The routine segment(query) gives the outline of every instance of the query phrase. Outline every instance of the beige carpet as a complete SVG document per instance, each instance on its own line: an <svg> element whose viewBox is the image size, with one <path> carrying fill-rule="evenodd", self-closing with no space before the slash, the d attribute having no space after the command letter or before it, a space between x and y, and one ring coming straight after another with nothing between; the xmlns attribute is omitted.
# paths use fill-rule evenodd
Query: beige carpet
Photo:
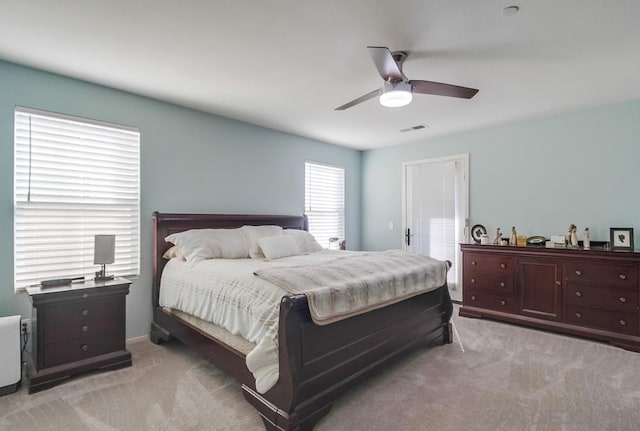
<svg viewBox="0 0 640 431"><path fill-rule="evenodd" d="M640 428L640 355L602 344L489 321L455 317L457 333L455 344L416 351L337 401L332 411L316 427L316 431L435 430L536 430L636 430ZM142 338L128 343L134 362L133 367L116 371L90 374L37 394L28 395L23 387L18 393L0 398L0 430L45 430L68 431L95 430L263 430L262 423L253 409L245 402L236 382L178 343L156 346Z"/></svg>

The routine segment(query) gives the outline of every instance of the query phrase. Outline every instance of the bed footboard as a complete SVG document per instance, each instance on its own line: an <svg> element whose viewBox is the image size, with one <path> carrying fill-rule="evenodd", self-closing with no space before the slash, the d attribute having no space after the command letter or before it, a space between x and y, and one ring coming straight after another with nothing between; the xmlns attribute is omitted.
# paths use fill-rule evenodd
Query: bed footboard
<svg viewBox="0 0 640 431"><path fill-rule="evenodd" d="M330 411L333 401L367 376L405 352L419 345L451 343L452 339L450 320L453 309L446 284L431 292L425 293L387 307L324 326L314 325L309 313L306 297L302 295L285 297L281 303L279 344L280 366L280 381L265 394L259 394L250 386L245 384L242 388L245 397L260 413L267 430L311 430L314 424Z"/></svg>

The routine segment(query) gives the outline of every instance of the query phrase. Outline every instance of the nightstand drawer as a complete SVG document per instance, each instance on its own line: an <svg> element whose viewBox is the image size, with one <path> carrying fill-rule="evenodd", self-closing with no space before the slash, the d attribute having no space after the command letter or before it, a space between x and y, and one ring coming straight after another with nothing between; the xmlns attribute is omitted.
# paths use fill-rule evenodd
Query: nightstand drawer
<svg viewBox="0 0 640 431"><path fill-rule="evenodd" d="M616 265L608 265L594 264L590 262L568 262L566 265L566 276L568 281L583 282L587 282L591 284L601 284L605 287L619 287L637 291L638 287L638 271L636 266Z"/></svg>
<svg viewBox="0 0 640 431"><path fill-rule="evenodd" d="M622 312L627 312L634 313L637 307L638 295L637 291L612 289L576 283L568 283L565 294L565 301L569 304L582 305L612 310Z"/></svg>
<svg viewBox="0 0 640 431"><path fill-rule="evenodd" d="M118 331L116 332L77 338L47 345L44 357L44 367L46 368L73 362L111 352L125 349L124 339L121 333Z"/></svg>
<svg viewBox="0 0 640 431"><path fill-rule="evenodd" d="M498 295L486 293L485 291L465 288L463 298L463 305L469 307L477 307L484 308L511 313L515 310L514 301L513 297L508 295Z"/></svg>
<svg viewBox="0 0 640 431"><path fill-rule="evenodd" d="M67 305L58 305L47 308L39 324L43 325L44 343L49 344L88 335L95 335L118 330L122 325L120 317L123 299L119 298Z"/></svg>
<svg viewBox="0 0 640 431"><path fill-rule="evenodd" d="M636 313L623 313L615 311L605 310L575 305L568 305L567 310L566 319L567 323L613 331L617 333L621 333L630 335L634 335L638 334L638 318Z"/></svg>

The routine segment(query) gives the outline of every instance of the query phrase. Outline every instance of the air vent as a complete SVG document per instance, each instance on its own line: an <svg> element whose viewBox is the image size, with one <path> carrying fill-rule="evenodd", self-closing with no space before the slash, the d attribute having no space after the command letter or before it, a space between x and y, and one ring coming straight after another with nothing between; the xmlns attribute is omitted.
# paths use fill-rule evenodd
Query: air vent
<svg viewBox="0 0 640 431"><path fill-rule="evenodd" d="M403 129L400 130L400 132L409 132L424 129L429 127L428 125L424 124L420 124L418 125Z"/></svg>

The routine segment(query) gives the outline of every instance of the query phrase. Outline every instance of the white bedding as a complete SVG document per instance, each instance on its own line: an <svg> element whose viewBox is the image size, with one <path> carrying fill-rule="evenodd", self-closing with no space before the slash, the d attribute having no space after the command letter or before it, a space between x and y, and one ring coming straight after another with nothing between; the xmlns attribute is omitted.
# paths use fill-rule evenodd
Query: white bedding
<svg viewBox="0 0 640 431"><path fill-rule="evenodd" d="M390 305L419 294L436 289L446 282L448 263L427 256L395 250L385 252L368 253L364 256L354 256L325 263L321 265L309 265L294 267L275 267L256 271L255 275L285 289L290 295L306 294L310 314L315 324L325 325Z"/></svg>
<svg viewBox="0 0 640 431"><path fill-rule="evenodd" d="M327 316L322 316L328 323L343 314L350 315L382 306L442 285L446 279L446 264L424 256L409 256L401 252L375 253L326 250L305 255L290 256L272 261L256 259L208 259L191 264L179 259L171 259L163 270L160 286L159 306L179 310L215 324L255 344L255 348L246 355L247 368L255 375L257 392L264 393L278 381L278 331L279 305L283 296L288 295L288 291L254 274L262 270L287 267L296 267L294 280L303 280L302 284L319 288L319 293L328 295L317 297L318 301L331 303L331 313ZM328 279L337 279L345 288L326 283ZM320 265L328 271L313 270L307 265ZM340 297L331 293L336 290L344 291L348 296ZM344 309L343 305L355 302L358 307ZM367 266L360 256L375 254L367 259ZM357 271L349 271L347 267L362 267ZM433 266L423 267L424 261ZM415 267L411 260L419 261ZM315 279L321 285L313 285ZM278 272L276 279L283 278ZM309 291L305 291L310 301Z"/></svg>
<svg viewBox="0 0 640 431"><path fill-rule="evenodd" d="M278 352L277 343L279 304L281 299L288 292L275 285L253 275L254 271L277 266L295 266L325 263L342 257L367 254L360 252L326 250L306 255L292 256L269 262L257 259L209 259L200 261L192 265L178 259L171 259L164 268L161 279L159 300L160 306L176 309L223 327L233 334L238 335L257 345L247 356L247 367L255 375L257 392L264 393L278 381Z"/></svg>

